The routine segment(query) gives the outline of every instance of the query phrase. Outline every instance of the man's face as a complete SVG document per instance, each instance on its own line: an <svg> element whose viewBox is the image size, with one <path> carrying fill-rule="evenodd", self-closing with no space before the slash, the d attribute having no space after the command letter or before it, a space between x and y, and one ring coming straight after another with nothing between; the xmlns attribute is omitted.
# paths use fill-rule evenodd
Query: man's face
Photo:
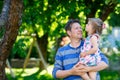
<svg viewBox="0 0 120 80"><path fill-rule="evenodd" d="M70 26L72 26L71 29L70 33L69 31L69 36L72 38L77 38L81 39L82 37L82 29L80 24L78 23L74 23Z"/></svg>

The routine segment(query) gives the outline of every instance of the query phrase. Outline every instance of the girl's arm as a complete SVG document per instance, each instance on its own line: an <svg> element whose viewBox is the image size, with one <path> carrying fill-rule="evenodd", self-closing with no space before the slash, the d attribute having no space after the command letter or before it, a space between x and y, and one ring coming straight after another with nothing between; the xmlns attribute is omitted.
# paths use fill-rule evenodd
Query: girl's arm
<svg viewBox="0 0 120 80"><path fill-rule="evenodd" d="M93 47L87 52L85 53L89 55L89 54L93 54L97 51L99 47L97 46L99 46L98 41L98 37L96 36L92 36L90 40Z"/></svg>
<svg viewBox="0 0 120 80"><path fill-rule="evenodd" d="M82 68L81 72L91 72L89 71L95 72L103 70L109 67L109 62L107 57L102 53L100 53L101 58L101 62L96 66L88 67L90 66L83 66L83 70Z"/></svg>
<svg viewBox="0 0 120 80"><path fill-rule="evenodd" d="M86 66L82 67L81 72L97 72L105 69L108 68L108 64L105 63L105 62L101 62L96 66Z"/></svg>

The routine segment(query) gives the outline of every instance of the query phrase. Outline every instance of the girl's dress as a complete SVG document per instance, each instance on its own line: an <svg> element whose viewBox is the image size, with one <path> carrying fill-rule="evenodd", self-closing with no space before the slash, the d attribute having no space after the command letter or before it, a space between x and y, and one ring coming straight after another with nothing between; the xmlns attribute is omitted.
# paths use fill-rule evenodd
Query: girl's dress
<svg viewBox="0 0 120 80"><path fill-rule="evenodd" d="M95 53L88 55L84 57L80 57L80 59L79 63L83 64L87 66L96 66L101 60L100 53L100 49L98 49ZM88 36L85 40L83 47L81 50L83 52L87 52L93 47L90 41L91 37L96 36L97 37L97 41L99 45L99 38L98 34L93 34L95 35Z"/></svg>

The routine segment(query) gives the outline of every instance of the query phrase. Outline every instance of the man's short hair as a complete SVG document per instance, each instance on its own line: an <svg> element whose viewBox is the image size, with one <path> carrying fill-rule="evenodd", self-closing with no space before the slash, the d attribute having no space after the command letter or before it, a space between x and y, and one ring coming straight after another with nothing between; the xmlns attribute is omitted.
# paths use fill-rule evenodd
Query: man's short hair
<svg viewBox="0 0 120 80"><path fill-rule="evenodd" d="M65 30L68 31L66 30L71 30L71 25L74 23L79 23L80 25L80 21L77 19L70 19L65 26Z"/></svg>

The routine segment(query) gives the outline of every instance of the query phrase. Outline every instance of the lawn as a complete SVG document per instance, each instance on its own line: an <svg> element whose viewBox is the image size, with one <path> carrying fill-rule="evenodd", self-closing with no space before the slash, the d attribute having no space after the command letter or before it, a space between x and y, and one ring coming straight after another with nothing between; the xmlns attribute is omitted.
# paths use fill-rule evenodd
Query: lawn
<svg viewBox="0 0 120 80"><path fill-rule="evenodd" d="M48 71L44 70L42 71L38 70L40 69L36 67L34 68L28 68L23 71L23 69L21 68L12 68L13 73L14 71L15 77L15 78L12 77L10 73L10 69L6 68L6 72L7 74L8 80L54 80L52 77L51 73L52 71L53 66L49 66L48 69Z"/></svg>
<svg viewBox="0 0 120 80"><path fill-rule="evenodd" d="M10 71L7 67L6 69L6 73L7 73L8 80L54 80L52 77L51 73L52 71L53 66L49 66L48 69L48 73L46 70L40 71L39 72L39 68L35 67L36 68L28 68L23 71L23 69L21 68L13 68L12 70L14 73L16 77L14 78L11 77ZM114 71L108 70L104 70L100 72L101 78L101 80L120 80L120 71Z"/></svg>

